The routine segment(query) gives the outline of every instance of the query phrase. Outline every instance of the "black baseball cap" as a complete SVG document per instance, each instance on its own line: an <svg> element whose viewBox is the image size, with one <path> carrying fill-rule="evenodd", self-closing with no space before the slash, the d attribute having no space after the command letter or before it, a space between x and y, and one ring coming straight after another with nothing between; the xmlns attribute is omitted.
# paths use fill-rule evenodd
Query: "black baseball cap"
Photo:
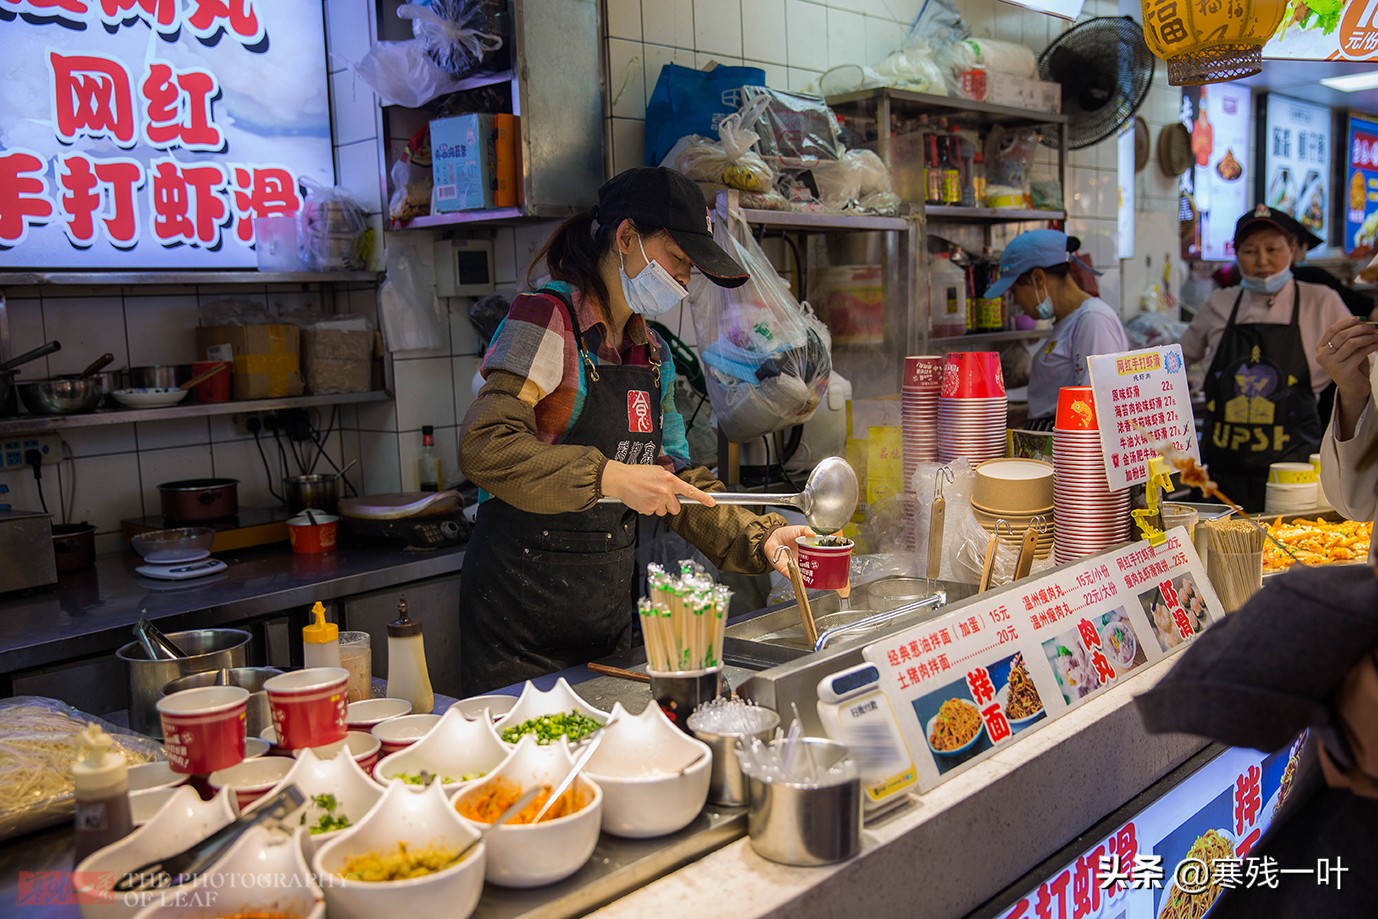
<svg viewBox="0 0 1378 919"><path fill-rule="evenodd" d="M1323 240L1286 212L1260 203L1252 210L1241 216L1237 222L1234 235L1234 240L1236 247L1248 233L1260 226L1269 226L1293 237L1306 250L1311 250L1322 244Z"/></svg>
<svg viewBox="0 0 1378 919"><path fill-rule="evenodd" d="M593 217L602 225L615 227L627 218L644 227L665 229L702 274L716 285L728 288L739 287L749 279L747 271L714 242L710 215L699 187L683 174L665 167L639 167L623 171L600 187L598 204L593 210Z"/></svg>

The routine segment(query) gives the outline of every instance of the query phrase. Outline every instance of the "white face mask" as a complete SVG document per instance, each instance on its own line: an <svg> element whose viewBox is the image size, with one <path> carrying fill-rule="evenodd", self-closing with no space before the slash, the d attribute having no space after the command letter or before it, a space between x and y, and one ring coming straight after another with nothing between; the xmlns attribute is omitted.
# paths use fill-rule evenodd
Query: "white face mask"
<svg viewBox="0 0 1378 919"><path fill-rule="evenodd" d="M675 308L687 295L688 291L657 261L647 257L639 235L638 244L648 265L633 278L628 276L625 269L625 259L619 251L621 285L626 300L632 311L646 318L656 318Z"/></svg>
<svg viewBox="0 0 1378 919"><path fill-rule="evenodd" d="M1046 320L1053 319L1055 315L1055 308L1050 293L1045 290L1045 294L1036 307L1036 318L1040 320Z"/></svg>
<svg viewBox="0 0 1378 919"><path fill-rule="evenodd" d="M1243 289L1270 295L1278 293L1292 276L1291 267L1287 267L1273 275L1265 277L1255 277L1243 276L1240 283Z"/></svg>

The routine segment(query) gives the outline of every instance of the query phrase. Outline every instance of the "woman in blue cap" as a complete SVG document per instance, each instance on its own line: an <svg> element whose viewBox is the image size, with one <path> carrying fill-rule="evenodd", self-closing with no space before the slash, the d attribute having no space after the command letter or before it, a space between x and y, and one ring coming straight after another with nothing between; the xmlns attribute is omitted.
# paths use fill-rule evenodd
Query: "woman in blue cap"
<svg viewBox="0 0 1378 919"><path fill-rule="evenodd" d="M1054 320L1053 333L1033 356L1028 389L1029 428L1051 429L1060 387L1088 384L1087 356L1130 350L1119 312L1105 302L1082 289L1072 274L1073 265L1095 272L1072 254L1080 247L1080 240L1057 230L1041 229L1021 233L1005 248L1000 260L1000 278L984 294L991 299L1010 291L1017 306L1029 317Z"/></svg>

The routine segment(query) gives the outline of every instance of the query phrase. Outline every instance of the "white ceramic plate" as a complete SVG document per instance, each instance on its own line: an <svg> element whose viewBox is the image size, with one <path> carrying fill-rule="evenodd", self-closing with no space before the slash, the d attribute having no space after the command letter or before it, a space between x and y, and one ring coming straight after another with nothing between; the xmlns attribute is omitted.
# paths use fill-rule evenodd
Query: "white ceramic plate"
<svg viewBox="0 0 1378 919"><path fill-rule="evenodd" d="M117 390L110 394L124 407L140 408L164 407L179 403L188 395L188 391L173 387L148 387L144 388Z"/></svg>

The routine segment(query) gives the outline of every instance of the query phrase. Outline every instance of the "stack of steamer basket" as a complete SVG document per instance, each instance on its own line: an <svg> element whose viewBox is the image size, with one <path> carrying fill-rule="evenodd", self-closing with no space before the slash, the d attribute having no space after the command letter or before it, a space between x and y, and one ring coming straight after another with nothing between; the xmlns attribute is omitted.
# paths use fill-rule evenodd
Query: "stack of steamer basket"
<svg viewBox="0 0 1378 919"><path fill-rule="evenodd" d="M1003 457L1006 451L1007 397L998 352L951 352L946 356L938 404L938 429L939 461L945 464L964 456L973 466L988 459Z"/></svg>
<svg viewBox="0 0 1378 919"><path fill-rule="evenodd" d="M1002 541L1020 540L1031 525L1038 526L1040 531L1035 547L1034 558L1043 560L1052 554L1054 546L1054 468L1052 464L1039 460L1016 458L1002 458L985 461L977 467L972 498L972 510L978 522L989 533L995 534L999 520L1006 521L998 534Z"/></svg>
<svg viewBox="0 0 1378 919"><path fill-rule="evenodd" d="M1125 541L1129 534L1129 491L1111 492L1108 486L1091 387L1075 386L1060 388L1053 437L1055 476L1054 493L1057 516L1055 559L1060 564L1071 562Z"/></svg>
<svg viewBox="0 0 1378 919"><path fill-rule="evenodd" d="M906 496L906 535L909 548L915 550L915 517L917 509L913 493L913 478L920 463L934 463L938 458L938 402L941 385L944 358L940 355L922 355L905 357L902 393L903 479Z"/></svg>

